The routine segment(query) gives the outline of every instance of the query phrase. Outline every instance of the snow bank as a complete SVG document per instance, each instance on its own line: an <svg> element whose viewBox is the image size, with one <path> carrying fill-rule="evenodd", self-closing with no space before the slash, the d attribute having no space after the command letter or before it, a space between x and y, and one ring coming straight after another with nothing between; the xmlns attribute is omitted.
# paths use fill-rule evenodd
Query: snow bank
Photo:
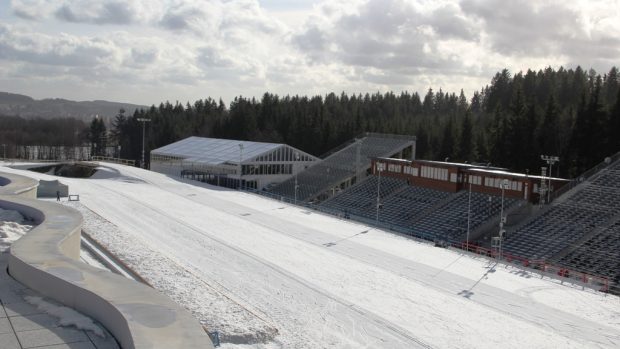
<svg viewBox="0 0 620 349"><path fill-rule="evenodd" d="M53 304L44 300L43 298L34 296L27 296L23 298L29 303L35 306L40 310L54 317L58 318L59 324L60 326L67 327L73 326L80 330L90 331L100 337L105 338L104 331L90 318L70 308L63 306Z"/></svg>
<svg viewBox="0 0 620 349"><path fill-rule="evenodd" d="M33 228L34 225L25 218L18 212L13 210L5 210L0 207L0 252L7 250L12 243L17 240Z"/></svg>
<svg viewBox="0 0 620 349"><path fill-rule="evenodd" d="M118 170L103 166L100 166L96 168L96 172L89 178L92 179L106 179L115 178L120 176L120 174Z"/></svg>

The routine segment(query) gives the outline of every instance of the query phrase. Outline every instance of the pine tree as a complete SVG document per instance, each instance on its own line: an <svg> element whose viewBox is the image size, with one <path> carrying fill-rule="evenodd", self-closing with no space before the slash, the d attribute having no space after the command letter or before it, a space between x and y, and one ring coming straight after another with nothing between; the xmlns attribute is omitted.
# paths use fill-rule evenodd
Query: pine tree
<svg viewBox="0 0 620 349"><path fill-rule="evenodd" d="M611 111L609 116L608 127L608 144L607 151L609 155L613 154L620 151L620 89L617 95L615 104Z"/></svg>
<svg viewBox="0 0 620 349"><path fill-rule="evenodd" d="M553 156L559 156L561 150L559 139L560 134L557 106L553 95L550 95L547 105L543 121L539 135L538 143L539 143L542 154Z"/></svg>
<svg viewBox="0 0 620 349"><path fill-rule="evenodd" d="M473 126L471 120L471 115L468 111L463 118L461 126L461 131L459 139L459 153L458 160L462 161L466 161L471 163L474 159L474 153Z"/></svg>
<svg viewBox="0 0 620 349"><path fill-rule="evenodd" d="M447 158L454 160L455 154L455 136L454 125L451 117L447 122L444 127L443 135L441 143L441 147L438 156L439 154L438 160L444 160Z"/></svg>
<svg viewBox="0 0 620 349"><path fill-rule="evenodd" d="M91 154L99 156L105 156L105 149L107 142L107 133L105 124L102 118L96 117L91 121L89 132L89 140L91 144Z"/></svg>

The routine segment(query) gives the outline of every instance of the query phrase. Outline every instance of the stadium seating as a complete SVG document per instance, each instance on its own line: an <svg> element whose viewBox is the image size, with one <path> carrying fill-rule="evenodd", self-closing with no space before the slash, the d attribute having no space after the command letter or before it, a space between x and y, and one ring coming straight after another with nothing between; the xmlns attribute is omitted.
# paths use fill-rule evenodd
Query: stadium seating
<svg viewBox="0 0 620 349"><path fill-rule="evenodd" d="M297 179L298 186L297 199L301 201L308 200L319 194L328 190L355 175L358 167L357 161L358 145L359 147L359 170L362 171L368 168L372 157L386 157L397 153L412 143L412 139L409 137L375 134L370 133L327 157L321 162L298 174ZM268 190L269 194L290 198L295 197L295 178L293 177L279 184Z"/></svg>
<svg viewBox="0 0 620 349"><path fill-rule="evenodd" d="M412 227L412 231L414 235L455 242L460 242L466 239L467 229L469 198L468 191L462 191L458 193L453 194L451 198L421 217ZM499 217L502 206L502 201L501 197L476 192L472 192L471 198L470 225L470 232L472 232L483 224L491 219ZM504 198L504 211L506 211L520 201L512 198Z"/></svg>
<svg viewBox="0 0 620 349"><path fill-rule="evenodd" d="M532 259L548 260L571 269L617 279L620 275L620 161L616 161L574 189L558 200L559 203L553 205L528 221L515 231L509 234L505 244L505 250L509 253Z"/></svg>
<svg viewBox="0 0 620 349"><path fill-rule="evenodd" d="M456 194L422 187L410 186L404 180L388 177L381 177L381 205L379 216L379 222L386 225L400 227L399 231L427 239L460 242L464 240L466 235L469 198L467 191L462 191ZM375 220L376 216L377 176L371 176L367 180L352 187L346 191L320 204L333 211L360 217L367 220ZM473 192L471 201L470 232L474 230L492 218L498 217L501 209L501 197ZM505 198L504 209L508 209L519 200Z"/></svg>
<svg viewBox="0 0 620 349"><path fill-rule="evenodd" d="M340 194L322 203L321 206L335 211L373 219L376 217L377 189L378 181L378 177L371 176L362 182L352 187ZM406 181L388 177L382 177L380 185L380 199L382 204L388 196L397 191L404 190L407 186Z"/></svg>
<svg viewBox="0 0 620 349"><path fill-rule="evenodd" d="M420 187L410 186L406 186L403 190L399 191L395 195L384 201L380 217L381 221L388 222L405 227L410 227L413 222L412 219L417 215L433 206L451 195L450 193Z"/></svg>
<svg viewBox="0 0 620 349"><path fill-rule="evenodd" d="M612 279L617 278L620 270L620 220L610 226L602 229L599 233L592 236L580 245L580 246L559 260L559 263L572 269L588 272L594 274L608 277Z"/></svg>

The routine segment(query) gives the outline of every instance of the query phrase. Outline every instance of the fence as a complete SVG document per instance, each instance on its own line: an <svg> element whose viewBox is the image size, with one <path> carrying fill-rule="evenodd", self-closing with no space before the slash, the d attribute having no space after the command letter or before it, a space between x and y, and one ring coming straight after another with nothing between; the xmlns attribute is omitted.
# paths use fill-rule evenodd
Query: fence
<svg viewBox="0 0 620 349"><path fill-rule="evenodd" d="M546 276L560 280L580 284L601 292L607 293L614 289L613 293L620 293L618 286L611 284L608 278L574 270L552 264L544 260L534 260L508 253L502 253L502 259L508 263L532 270L541 274L541 277ZM452 247L490 258L499 259L499 254L497 250L483 247L473 243L459 242L452 240L443 238L431 233L413 233L411 230L401 226L394 225L339 211L306 203L304 203L303 207L341 218L350 219L365 224L392 231L417 238L422 240L434 242L436 246L445 247ZM252 190L247 190L249 191L275 200L292 204L293 202L288 198L262 191Z"/></svg>
<svg viewBox="0 0 620 349"><path fill-rule="evenodd" d="M523 257L514 255L507 253L502 253L502 259L503 261L540 272L541 276L545 275L563 281L567 281L584 285L601 292L610 292L610 283L608 278L601 276L594 275L551 264L544 260L533 260ZM497 249L491 249L479 246L471 243L462 242L451 246L476 254L496 259L500 258Z"/></svg>

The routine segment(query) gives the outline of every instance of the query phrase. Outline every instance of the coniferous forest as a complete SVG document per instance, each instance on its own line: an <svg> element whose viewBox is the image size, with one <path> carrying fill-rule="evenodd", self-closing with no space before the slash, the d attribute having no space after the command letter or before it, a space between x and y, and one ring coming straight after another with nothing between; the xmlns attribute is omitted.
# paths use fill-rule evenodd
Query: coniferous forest
<svg viewBox="0 0 620 349"><path fill-rule="evenodd" d="M94 119L89 134L92 144L107 138L107 145L120 145L122 158L139 159L142 143L142 125L137 118L151 118L147 126L147 151L193 135L198 136L284 143L319 156L364 132L417 135L417 158L426 159L488 163L521 172L539 173L542 163L540 154L560 156L560 163L554 167L554 175L574 177L620 150L620 78L616 67L603 74L577 67L576 69L549 69L512 74L508 69L497 73L488 84L468 98L465 94L429 89L423 96L416 93L379 93L359 95L331 94L323 96L282 96L266 93L260 99L237 97L228 105L210 98L186 104L166 102L126 116L122 109L107 128Z"/></svg>

